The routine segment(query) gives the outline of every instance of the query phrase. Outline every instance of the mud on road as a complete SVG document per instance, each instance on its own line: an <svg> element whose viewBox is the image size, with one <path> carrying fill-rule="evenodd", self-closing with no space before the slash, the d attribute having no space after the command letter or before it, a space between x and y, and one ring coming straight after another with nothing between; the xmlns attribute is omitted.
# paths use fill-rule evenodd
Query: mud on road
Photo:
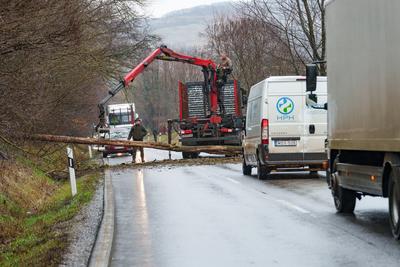
<svg viewBox="0 0 400 267"><path fill-rule="evenodd" d="M232 163L240 163L243 159L240 157L200 157L202 158L190 159L174 159L168 160L170 159L159 160L147 161L143 163L135 163L123 162L117 165L108 165L106 162L103 166L104 168L109 169L127 168L134 169L146 167L150 168L153 167L157 167L157 168L165 166L166 167L182 166L186 166L209 165L227 164Z"/></svg>

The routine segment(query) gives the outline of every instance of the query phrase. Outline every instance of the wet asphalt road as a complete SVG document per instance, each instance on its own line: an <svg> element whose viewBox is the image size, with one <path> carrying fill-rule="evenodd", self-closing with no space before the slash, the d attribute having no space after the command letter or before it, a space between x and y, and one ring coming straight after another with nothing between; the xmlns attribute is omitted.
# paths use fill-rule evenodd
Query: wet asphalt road
<svg viewBox="0 0 400 267"><path fill-rule="evenodd" d="M387 199L367 197L357 203L355 215L342 216L335 213L330 193L323 178L312 178L306 173L273 174L269 180L259 181L254 177L242 176L240 164L227 164L229 165L164 167L138 170L136 169L110 170L113 184L116 206L116 225L111 265L116 266L400 266L400 244L392 239L388 222ZM168 152L146 150L146 161L163 158ZM128 157L107 159L110 165L132 160ZM177 159L180 154L173 154Z"/></svg>

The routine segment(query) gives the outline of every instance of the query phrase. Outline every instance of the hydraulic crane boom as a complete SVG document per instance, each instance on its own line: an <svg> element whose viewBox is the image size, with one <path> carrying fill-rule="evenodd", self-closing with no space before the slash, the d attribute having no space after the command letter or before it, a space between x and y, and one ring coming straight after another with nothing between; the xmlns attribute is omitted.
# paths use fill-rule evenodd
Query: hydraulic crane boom
<svg viewBox="0 0 400 267"><path fill-rule="evenodd" d="M108 96L103 99L99 104L100 115L99 116L100 121L96 128L103 127L105 126L105 105L111 98L124 88L130 85L138 75L142 73L155 59L169 61L173 61L190 64L202 67L203 75L204 73L205 89L209 96L211 114L215 114L218 108L218 97L217 76L216 71L217 67L216 63L209 59L203 59L185 55L183 54L177 53L163 45L155 50L123 78L117 86L108 92Z"/></svg>

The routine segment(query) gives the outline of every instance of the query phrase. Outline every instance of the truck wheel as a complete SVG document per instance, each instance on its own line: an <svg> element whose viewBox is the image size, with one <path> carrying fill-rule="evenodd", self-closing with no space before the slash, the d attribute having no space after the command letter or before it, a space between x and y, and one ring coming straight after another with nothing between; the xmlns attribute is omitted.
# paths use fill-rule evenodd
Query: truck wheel
<svg viewBox="0 0 400 267"><path fill-rule="evenodd" d="M353 213L354 209L355 209L356 199L356 193L355 191L344 188L339 185L336 177L336 173L335 173L331 175L332 182L331 183L332 188L331 189L332 195L334 199L334 202L337 212L342 213Z"/></svg>
<svg viewBox="0 0 400 267"><path fill-rule="evenodd" d="M183 159L187 159L191 158L191 154L193 153L187 152L182 152L182 155Z"/></svg>
<svg viewBox="0 0 400 267"><path fill-rule="evenodd" d="M246 164L244 157L243 160L242 169L243 175L249 176L251 175L252 167Z"/></svg>
<svg viewBox="0 0 400 267"><path fill-rule="evenodd" d="M260 161L258 161L257 164L257 177L259 180L263 180L267 179L269 172L270 172L268 168L267 167L267 166L262 165Z"/></svg>
<svg viewBox="0 0 400 267"><path fill-rule="evenodd" d="M190 157L194 159L194 158L198 158L200 153L198 152L195 152L191 153Z"/></svg>
<svg viewBox="0 0 400 267"><path fill-rule="evenodd" d="M395 239L400 239L400 183L398 178L397 180L392 171L390 175L389 180L389 190L388 194L389 208L390 225L391 227L392 233Z"/></svg>

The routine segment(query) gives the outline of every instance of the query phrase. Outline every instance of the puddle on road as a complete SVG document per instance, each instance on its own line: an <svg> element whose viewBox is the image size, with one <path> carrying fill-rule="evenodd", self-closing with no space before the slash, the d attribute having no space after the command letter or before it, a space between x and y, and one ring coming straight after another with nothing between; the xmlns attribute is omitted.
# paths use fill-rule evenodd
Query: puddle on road
<svg viewBox="0 0 400 267"><path fill-rule="evenodd" d="M144 183L144 174L143 170L137 170L136 175L136 183L135 192L134 196L137 209L137 214L135 223L140 227L141 233L142 238L137 241L140 246L141 253L141 257L146 264L149 264L146 266L153 266L152 262L153 260L153 253L151 233L150 229L149 220L149 216L147 203L146 196L146 189Z"/></svg>

